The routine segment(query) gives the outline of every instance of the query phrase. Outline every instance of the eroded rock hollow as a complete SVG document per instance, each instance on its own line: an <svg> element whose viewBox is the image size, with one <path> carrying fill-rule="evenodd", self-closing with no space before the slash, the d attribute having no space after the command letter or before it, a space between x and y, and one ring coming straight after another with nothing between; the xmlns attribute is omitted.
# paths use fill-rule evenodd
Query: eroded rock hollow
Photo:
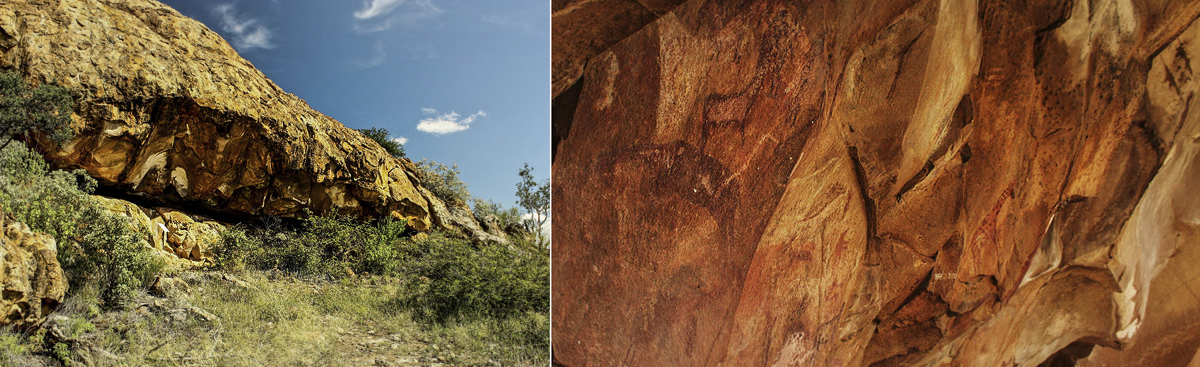
<svg viewBox="0 0 1200 367"><path fill-rule="evenodd" d="M555 1L554 37L584 37L573 44L606 44L601 53L555 54L555 67L583 58L582 73L555 69L553 233L553 358L559 365L817 366L1196 365L1200 336L1200 141L1200 109L1192 109L1200 51L1200 2L1147 0L988 2L969 0L854 1L686 0L615 42L574 27L598 27L570 15L593 1Z"/></svg>

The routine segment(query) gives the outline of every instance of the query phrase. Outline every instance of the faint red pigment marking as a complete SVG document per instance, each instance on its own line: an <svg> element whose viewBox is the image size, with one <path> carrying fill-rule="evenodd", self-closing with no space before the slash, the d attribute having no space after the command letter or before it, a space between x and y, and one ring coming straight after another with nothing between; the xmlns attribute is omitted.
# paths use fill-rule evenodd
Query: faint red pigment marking
<svg viewBox="0 0 1200 367"><path fill-rule="evenodd" d="M1001 194L998 200L989 213L980 224L970 242L969 250L982 251L985 256L972 256L967 258L975 259L977 265L984 259L995 259L995 254L993 253L996 249L994 245L997 241L997 225L999 214L1010 197L1012 197L1012 188L1010 187ZM983 246L986 244L993 244L993 246Z"/></svg>

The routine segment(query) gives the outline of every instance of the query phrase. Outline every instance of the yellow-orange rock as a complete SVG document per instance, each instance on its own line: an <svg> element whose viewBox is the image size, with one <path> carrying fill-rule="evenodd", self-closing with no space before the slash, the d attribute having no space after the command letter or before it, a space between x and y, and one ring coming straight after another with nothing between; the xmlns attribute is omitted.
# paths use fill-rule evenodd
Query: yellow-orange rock
<svg viewBox="0 0 1200 367"><path fill-rule="evenodd" d="M814 366L1189 365L1200 347L1200 249L1200 200L1194 193L1200 180L1200 118L1193 60L1200 50L1200 1L1076 1L986 2L971 0L852 1L690 0L592 58L573 86L556 92L554 177L553 348L555 362L562 365Z"/></svg>
<svg viewBox="0 0 1200 367"><path fill-rule="evenodd" d="M82 167L105 186L140 195L155 202L241 215L301 216L304 211L374 217L386 215L406 219L411 227L421 230L433 229L428 197L423 196L407 175L416 168L410 161L392 158L376 143L309 107L303 100L280 89L206 26L152 0L102 1L74 0L16 0L0 2L0 68L16 68L32 82L54 82L72 89L79 96L75 119L77 138L60 147L40 143L49 159L57 166Z"/></svg>
<svg viewBox="0 0 1200 367"><path fill-rule="evenodd" d="M30 231L29 227L0 213L0 276L0 290L4 296L0 300L0 325L24 329L39 325L45 321L46 317L60 305L68 288L68 283L57 259L57 249L55 241L51 236Z"/></svg>

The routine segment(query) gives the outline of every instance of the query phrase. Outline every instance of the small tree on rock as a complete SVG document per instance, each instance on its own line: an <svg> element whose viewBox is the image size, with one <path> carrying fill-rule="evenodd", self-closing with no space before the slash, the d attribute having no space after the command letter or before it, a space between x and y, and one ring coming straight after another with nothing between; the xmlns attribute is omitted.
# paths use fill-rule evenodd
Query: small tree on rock
<svg viewBox="0 0 1200 367"><path fill-rule="evenodd" d="M39 132L45 134L52 140L60 144L64 143L74 135L70 125L70 117L74 103L74 99L66 88L57 85L43 84L31 89L25 82L20 74L14 71L1 71L0 76L0 150L7 146L13 139L20 136L28 140L31 133Z"/></svg>

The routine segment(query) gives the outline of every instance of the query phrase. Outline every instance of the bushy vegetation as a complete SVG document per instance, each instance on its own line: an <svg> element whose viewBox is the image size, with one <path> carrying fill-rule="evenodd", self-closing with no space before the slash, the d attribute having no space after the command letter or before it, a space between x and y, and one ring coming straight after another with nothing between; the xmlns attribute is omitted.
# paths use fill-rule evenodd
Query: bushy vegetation
<svg viewBox="0 0 1200 367"><path fill-rule="evenodd" d="M345 218L312 216L302 222L300 228L290 229L278 223L257 228L232 227L223 234L223 245L214 249L214 260L218 267L233 270L242 270L248 267L260 269L276 269L301 275L342 276L350 274L367 273L378 275L394 275L401 260L403 239L405 231L404 223L386 219L371 223L364 223Z"/></svg>
<svg viewBox="0 0 1200 367"><path fill-rule="evenodd" d="M302 221L291 228L279 223L254 228L232 227L224 235L224 244L213 251L217 267L237 271L283 271L303 277L315 277L332 280L384 276L401 284L387 302L374 304L372 312L409 315L435 332L468 333L454 337L467 344L487 340L515 343L523 350L522 355L549 353L549 251L546 247L518 241L511 245L488 244L476 245L466 240L435 233L413 237L405 236L404 224L386 220L370 223L314 216Z"/></svg>
<svg viewBox="0 0 1200 367"><path fill-rule="evenodd" d="M475 245L468 241L435 233L416 240L405 236L403 223L385 220L374 223L361 223L350 220L314 216L306 219L296 230L234 227L225 232L223 245L214 250L214 260L218 267L236 271L248 269L279 270L299 275L335 278L363 274L406 277L409 291L397 303L413 310L419 317L439 322L455 317L508 317L530 311L549 312L549 253L544 247L508 245Z"/></svg>
<svg viewBox="0 0 1200 367"><path fill-rule="evenodd" d="M514 207L505 209L502 205L490 200L485 200L477 198L473 198L472 211L476 219L481 222L488 221L493 217L501 228L508 228L521 225L521 216L517 208Z"/></svg>
<svg viewBox="0 0 1200 367"><path fill-rule="evenodd" d="M73 136L70 126L70 116L74 103L74 99L66 88L51 84L43 84L33 88L27 85L19 73L10 70L0 72L0 149L4 148L17 136L23 136L28 140L30 133L45 133L51 140L61 143Z"/></svg>
<svg viewBox="0 0 1200 367"><path fill-rule="evenodd" d="M375 141L391 155L397 158L405 158L406 154L404 150L403 145L399 142L390 138L390 134L386 129L380 128L371 128L367 129L356 129L365 136Z"/></svg>
<svg viewBox="0 0 1200 367"><path fill-rule="evenodd" d="M106 308L120 308L161 269L162 263L152 257L141 236L131 230L124 220L100 207L89 195L97 186L96 181L80 170L70 172L50 169L42 157L17 141L0 151L0 208L35 231L49 234L54 237L58 245L58 259L67 276L73 294L96 292Z"/></svg>
<svg viewBox="0 0 1200 367"><path fill-rule="evenodd" d="M468 199L471 197L467 189L467 185L459 178L460 172L456 164L448 166L432 160L427 159L423 159L417 163L418 172L422 178L422 185L429 190L440 199L450 205L468 203Z"/></svg>
<svg viewBox="0 0 1200 367"><path fill-rule="evenodd" d="M408 298L403 300L419 317L442 322L455 317L484 317L507 318L531 311L544 313L549 311L549 253L533 253L506 245L486 245L477 249L468 242L436 234L412 246L411 260L406 268L409 275L417 277L408 283Z"/></svg>

